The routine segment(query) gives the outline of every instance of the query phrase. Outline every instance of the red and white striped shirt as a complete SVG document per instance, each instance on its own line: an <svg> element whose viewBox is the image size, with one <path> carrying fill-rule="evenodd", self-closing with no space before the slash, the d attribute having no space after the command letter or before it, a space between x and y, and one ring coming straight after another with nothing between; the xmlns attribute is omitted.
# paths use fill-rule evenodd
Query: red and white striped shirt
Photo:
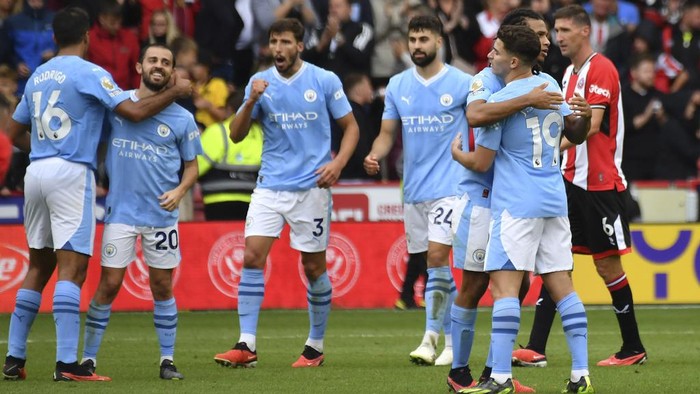
<svg viewBox="0 0 700 394"><path fill-rule="evenodd" d="M621 168L624 134L624 120L620 84L618 72L612 62L601 54L593 53L578 72L574 73L572 64L567 68L562 82L566 100L578 93L585 98L593 109L599 108L605 110L599 132L588 138L586 142L568 149L563 153L562 169L565 179L584 190L595 191L615 190L622 191L626 189L627 183Z"/></svg>

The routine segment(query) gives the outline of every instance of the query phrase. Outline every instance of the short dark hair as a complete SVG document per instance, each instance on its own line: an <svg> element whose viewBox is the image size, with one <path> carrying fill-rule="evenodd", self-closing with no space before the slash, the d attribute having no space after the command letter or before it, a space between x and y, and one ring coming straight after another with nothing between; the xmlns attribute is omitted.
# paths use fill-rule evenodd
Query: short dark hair
<svg viewBox="0 0 700 394"><path fill-rule="evenodd" d="M586 11L582 6L578 5L568 5L557 10L554 15L554 20L561 19L572 19L575 24L581 26L591 26L591 22L590 17Z"/></svg>
<svg viewBox="0 0 700 394"><path fill-rule="evenodd" d="M364 80L370 78L366 74L358 73L350 73L344 78L343 82L344 90L348 92Z"/></svg>
<svg viewBox="0 0 700 394"><path fill-rule="evenodd" d="M304 34L305 32L304 27L298 19L292 18L284 18L273 23L270 27L268 33L268 39L274 34L279 34L285 32L291 32L297 42L302 42L304 38Z"/></svg>
<svg viewBox="0 0 700 394"><path fill-rule="evenodd" d="M508 13L504 18L500 26L511 25L519 25L526 26L528 19L540 20L546 23L545 18L540 14L528 8L517 8Z"/></svg>
<svg viewBox="0 0 700 394"><path fill-rule="evenodd" d="M174 54L172 49L166 45L159 43L150 43L146 45L141 49L138 62L143 63L147 50L154 47L162 48L167 50L171 52L172 60L172 66L175 67L175 59Z"/></svg>
<svg viewBox="0 0 700 394"><path fill-rule="evenodd" d="M81 43L90 27L89 17L86 11L78 7L68 7L57 12L52 23L55 40L59 48L65 47Z"/></svg>
<svg viewBox="0 0 700 394"><path fill-rule="evenodd" d="M408 28L408 32L415 31L430 31L438 35L438 36L442 36L443 32L443 27L442 23L438 17L433 15L419 15L412 18L409 23Z"/></svg>
<svg viewBox="0 0 700 394"><path fill-rule="evenodd" d="M632 57L630 61L630 69L635 69L645 62L650 62L655 65L656 63L655 58L651 55L647 53L642 53Z"/></svg>
<svg viewBox="0 0 700 394"><path fill-rule="evenodd" d="M541 46L539 38L529 27L521 26L501 26L497 34L497 38L502 41L505 49L516 56L524 63L531 67L534 64L541 51Z"/></svg>
<svg viewBox="0 0 700 394"><path fill-rule="evenodd" d="M98 15L104 15L111 16L122 17L122 6L115 0L100 0L98 7Z"/></svg>

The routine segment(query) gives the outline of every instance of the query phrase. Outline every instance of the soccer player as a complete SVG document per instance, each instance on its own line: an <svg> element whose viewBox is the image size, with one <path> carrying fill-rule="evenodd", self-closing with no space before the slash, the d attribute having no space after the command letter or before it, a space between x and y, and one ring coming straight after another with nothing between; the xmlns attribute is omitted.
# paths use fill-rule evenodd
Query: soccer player
<svg viewBox="0 0 700 394"><path fill-rule="evenodd" d="M112 110L126 119L140 121L160 111L180 96L191 94L191 83L184 79L177 80L160 94L135 103L113 81L109 73L100 67L82 59L87 50L89 21L87 14L79 8L66 8L57 13L53 22L54 37L59 48L58 56L39 66L29 79L25 91L9 125L8 133L17 147L30 152L30 163L25 178L25 225L29 250L30 267L16 298L16 305L10 321L8 351L3 370L4 378L17 380L25 378L26 347L27 337L41 302L41 293L57 267L58 275L53 298L53 315L56 326L57 350L54 380L110 380L92 373L77 363L80 291L85 278L89 258L93 250L95 223L95 182L96 154L106 110Z"/></svg>
<svg viewBox="0 0 700 394"><path fill-rule="evenodd" d="M455 218L453 222L454 240L454 265L462 270L462 281L452 309L452 330L454 358L447 382L451 390L458 391L474 382L468 364L473 342L478 303L488 287L488 274L484 272L484 254L488 237L488 227L490 219L490 204L493 175L493 167L485 168L474 165L474 155L489 154L479 141L485 137L486 128L473 128L461 144L461 136L453 142L452 149L453 158L472 171L465 172L460 183L460 199L455 208ZM487 67L473 78L472 89L468 98L467 117L470 124L473 116L476 124L493 123L529 106L541 109L551 109L553 104L560 104L567 126L582 132L587 131L590 108L582 97L573 97L568 105L559 92L544 90L546 85L558 86L551 76L543 73L538 74L548 82L534 89L526 95L499 102L486 102L490 96L504 87L503 81ZM529 27L538 35L541 45L541 51L537 59L538 65L544 61L550 44L546 24L541 15L529 9L519 8L507 14L501 26L518 25ZM529 275L524 275L519 296L521 303L529 288ZM489 378L493 361L488 359L479 381ZM530 392L531 388L522 385L515 379L513 382L517 392ZM583 115L583 119L579 119L578 114Z"/></svg>
<svg viewBox="0 0 700 394"><path fill-rule="evenodd" d="M149 269L149 280L154 302L154 323L161 350L160 378L170 380L183 378L173 363L174 348L178 318L176 303L172 289L172 275L181 258L177 223L179 202L196 181L198 172L196 157L201 151L198 129L191 114L183 108L173 103L155 116L140 122L131 122L114 113L108 115L109 134L106 161L107 172L110 180L110 189L107 195L105 225L102 241L101 270L100 281L86 316L83 358L80 364L94 371L97 365L97 354L110 317L112 303L120 290L127 267L136 257L136 240L140 235L143 254ZM142 50L136 69L141 78L140 88L129 92L132 100L137 101L155 95L165 89L173 72L174 62L171 50L160 44L150 44ZM182 161L184 165L181 181L178 176Z"/></svg>
<svg viewBox="0 0 700 394"><path fill-rule="evenodd" d="M451 227L457 184L462 170L450 157L450 144L458 132L467 128L465 109L471 76L443 63L437 55L442 45L442 22L435 16L417 16L410 20L408 28L408 47L415 66L391 78L386 90L385 107L380 132L364 162L365 169L371 176L379 171L379 161L387 155L393 143L395 130L401 125L404 154L404 222L409 254L427 252L428 279L425 288L426 314L426 329L420 345L409 356L414 363L429 365L449 365L452 361L452 343L449 312L456 290L449 264L449 256L452 243ZM436 360L436 349L440 331L444 327L446 348Z"/></svg>
<svg viewBox="0 0 700 394"><path fill-rule="evenodd" d="M491 340L493 363L492 376L475 387L462 389L464 393L514 393L510 358L520 319L520 305L518 296L524 275L533 271L540 275L553 296L561 313L563 326L572 356L572 371L565 392L593 392L589 377L587 359L587 321L584 307L574 290L569 273L573 267L564 187L559 170L559 147L564 121L560 110L544 110L528 107L491 126L485 133L484 146L490 154L479 158L484 160L474 164L483 169L494 164L493 193L491 202L492 218L484 268L489 272L494 303ZM489 55L492 72L507 84L504 88L490 97L489 101L498 102L519 96L542 84L543 79L532 74L532 67L541 52L540 40L533 30L524 26L503 26L499 31L493 48ZM581 143L585 138L585 129L564 132L571 141ZM559 91L557 86L546 86L550 91Z"/></svg>
<svg viewBox="0 0 700 394"><path fill-rule="evenodd" d="M216 363L233 367L251 367L257 365L256 336L258 319L265 290L263 270L271 247L282 231L285 221L290 225L290 245L301 252L301 260L308 283L307 295L310 321L310 332L303 351L292 367L318 367L324 362L324 336L331 307L332 289L326 269L326 249L328 245L331 202L330 186L337 181L340 173L352 154L359 138L359 130L339 79L335 74L302 61L300 57L303 47L304 28L297 19L282 19L272 24L268 34L270 50L274 59L274 67L253 75L245 91L245 101L230 125L230 137L235 142L241 141L247 134L253 119L261 123L264 137L261 167L246 219L244 262L239 286L238 301L240 336L232 350L214 356ZM344 132L338 154L331 159L331 144L330 115Z"/></svg>
<svg viewBox="0 0 700 394"><path fill-rule="evenodd" d="M598 366L619 366L641 364L646 361L647 355L640 337L635 315L632 292L622 265L620 256L631 252L629 225L625 213L625 194L627 184L621 168L624 128L619 77L614 65L602 55L593 51L589 43L590 27L590 18L583 8L576 6L566 6L555 12L555 28L559 45L563 55L571 59L572 63L566 71L563 82L565 97L571 97L576 94L584 95L591 105L593 114L587 140L584 144L574 147L566 139L562 138L562 168L567 192L574 253L591 255L597 271L609 290L623 341L620 351L599 362ZM528 346L524 349L516 350L513 355L514 362L523 365L546 366L546 344L555 314L555 306L547 289L543 288L539 298L543 301L537 306Z"/></svg>

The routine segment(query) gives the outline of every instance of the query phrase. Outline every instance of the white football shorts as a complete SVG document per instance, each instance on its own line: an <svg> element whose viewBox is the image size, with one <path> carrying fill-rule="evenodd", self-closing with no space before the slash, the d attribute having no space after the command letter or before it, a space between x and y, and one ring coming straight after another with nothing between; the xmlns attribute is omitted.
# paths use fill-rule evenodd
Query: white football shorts
<svg viewBox="0 0 700 394"><path fill-rule="evenodd" d="M28 166L25 177L24 204L24 223L29 248L35 249L52 248L56 250L68 250L91 256L93 252L95 229L95 179L93 171L86 165L68 161L62 158L54 157L34 161Z"/></svg>
<svg viewBox="0 0 700 394"><path fill-rule="evenodd" d="M486 207L475 205L465 193L456 203L453 210L452 230L453 232L453 264L455 268L475 272L484 272L484 267L485 255L489 237L489 229L491 218L491 210Z"/></svg>
<svg viewBox="0 0 700 394"><path fill-rule="evenodd" d="M511 270L527 271L542 274L560 271L569 271L573 269L573 258L571 250L571 235L568 217L532 218L514 218L506 211L491 221L490 240L487 249L485 271Z"/></svg>
<svg viewBox="0 0 700 394"><path fill-rule="evenodd" d="M406 235L408 252L412 254L424 252L428 250L428 242L435 242L449 246L452 245L452 240L451 223L454 218L453 207L458 198L451 196L429 201L412 204L404 203L404 223Z"/></svg>
<svg viewBox="0 0 700 394"><path fill-rule="evenodd" d="M314 253L326 250L328 245L332 202L330 189L315 188L303 191L276 191L268 189L256 188L252 194L245 225L245 237L254 236L262 236L279 238L285 222L290 225L290 245L293 249L303 252Z"/></svg>
<svg viewBox="0 0 700 394"><path fill-rule="evenodd" d="M141 249L145 262L149 267L159 269L172 269L178 266L181 260L181 255L179 245L179 236L177 224L169 227L159 228L137 226L115 223L107 223L104 228L102 241L101 266L115 268L125 268L137 258L136 238L141 237Z"/></svg>

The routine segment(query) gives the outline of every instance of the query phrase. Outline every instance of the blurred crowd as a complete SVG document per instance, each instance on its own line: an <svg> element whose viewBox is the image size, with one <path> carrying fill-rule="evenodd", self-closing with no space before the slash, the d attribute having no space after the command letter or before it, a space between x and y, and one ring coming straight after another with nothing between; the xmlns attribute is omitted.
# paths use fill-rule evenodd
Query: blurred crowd
<svg viewBox="0 0 700 394"><path fill-rule="evenodd" d="M629 180L683 180L697 177L700 135L700 0L592 0L585 2L568 0L31 0L0 0L0 128L11 114L22 93L26 80L36 67L56 54L51 25L55 10L71 5L86 8L94 24L90 32L89 60L108 70L122 89L137 88L139 78L134 66L144 43L165 43L173 49L178 73L191 79L196 85L194 96L179 103L193 113L202 131L230 117L236 108L226 102L230 95L240 95L252 74L271 65L273 60L266 46L268 27L277 19L288 17L300 19L306 28L304 59L332 71L341 78L362 132L355 156L341 176L344 180L399 179L401 174L401 144L398 140L379 177L368 177L361 164L378 132L383 108L383 91L390 77L412 65L405 38L408 19L417 14L437 14L444 24L444 45L441 55L447 63L473 75L487 65L487 56L503 16L516 7L530 7L551 21L555 9L573 3L582 3L592 18L592 46L615 62L621 78L626 131L622 167ZM0 194L21 193L28 155L13 148L0 132ZM569 59L562 58L553 32L544 70L560 81ZM339 131L334 131L333 145L339 144ZM2 170L10 162L6 175Z"/></svg>

